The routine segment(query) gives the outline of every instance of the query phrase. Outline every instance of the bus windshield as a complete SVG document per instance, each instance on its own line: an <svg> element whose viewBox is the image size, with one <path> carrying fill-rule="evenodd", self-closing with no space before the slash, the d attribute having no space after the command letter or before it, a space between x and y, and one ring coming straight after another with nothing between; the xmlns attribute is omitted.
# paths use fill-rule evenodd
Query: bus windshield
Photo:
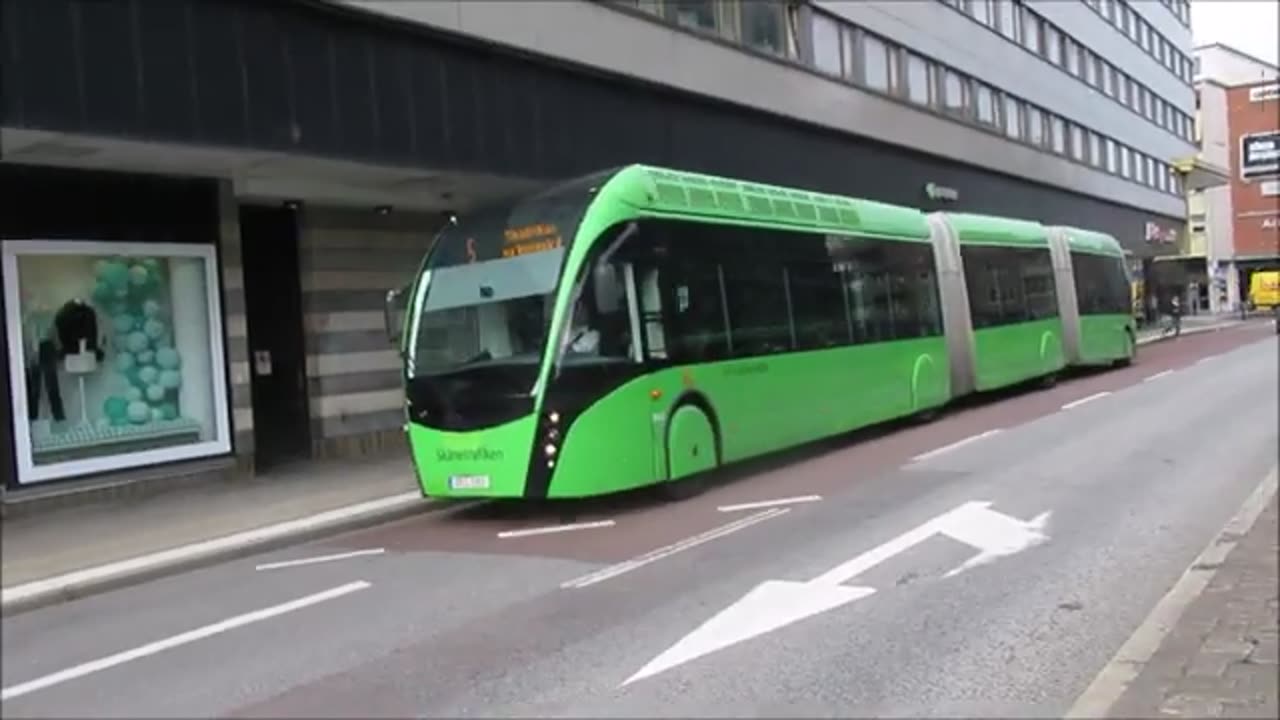
<svg viewBox="0 0 1280 720"><path fill-rule="evenodd" d="M447 226L438 237L418 281L407 342L406 373L409 380L463 376L474 370L499 393L529 393L535 382L550 323L564 255L591 197L587 181L558 186L526 199L470 214Z"/></svg>

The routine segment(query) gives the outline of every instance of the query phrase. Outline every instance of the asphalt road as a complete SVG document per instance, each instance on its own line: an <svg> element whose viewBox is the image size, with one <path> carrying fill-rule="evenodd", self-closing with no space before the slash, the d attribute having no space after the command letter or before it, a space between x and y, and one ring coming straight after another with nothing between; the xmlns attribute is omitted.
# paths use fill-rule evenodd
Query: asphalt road
<svg viewBox="0 0 1280 720"><path fill-rule="evenodd" d="M629 497L576 506L575 518L492 505L406 520L4 618L0 672L5 717L132 716L534 716L551 717L1039 715L1060 717L1277 460L1277 342L1269 324L1191 337L1141 349L1139 363L954 411L936 422L834 443L740 471L701 497L674 506ZM507 537L498 534L564 522L600 524L575 531ZM736 510L735 504L813 495L819 500ZM363 552L312 564L269 564ZM952 573L986 550L986 562Z"/></svg>

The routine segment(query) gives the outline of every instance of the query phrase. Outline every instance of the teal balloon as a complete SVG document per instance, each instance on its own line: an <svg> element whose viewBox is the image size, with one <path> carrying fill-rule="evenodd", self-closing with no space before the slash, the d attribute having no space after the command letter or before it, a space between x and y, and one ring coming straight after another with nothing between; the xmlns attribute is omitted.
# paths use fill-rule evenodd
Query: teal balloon
<svg viewBox="0 0 1280 720"><path fill-rule="evenodd" d="M98 278L101 280L119 295L119 291L126 289L129 281L129 272L127 266L118 260L109 260L99 266Z"/></svg>
<svg viewBox="0 0 1280 720"><path fill-rule="evenodd" d="M141 401L143 398L143 390L135 386L130 386L125 392L125 398L130 402Z"/></svg>
<svg viewBox="0 0 1280 720"><path fill-rule="evenodd" d="M129 405L129 401L122 397L116 396L111 396L104 401L103 410L105 416L115 425L117 420L122 420L126 418Z"/></svg>
<svg viewBox="0 0 1280 720"><path fill-rule="evenodd" d="M150 345L150 340L144 332L138 331L134 331L127 336L127 343L126 347L132 352L139 353L148 349Z"/></svg>
<svg viewBox="0 0 1280 720"><path fill-rule="evenodd" d="M116 366L119 371L124 372L136 366L136 358L132 353L126 352L119 352L116 357Z"/></svg>
<svg viewBox="0 0 1280 720"><path fill-rule="evenodd" d="M160 372L155 366L147 365L139 367L138 374L138 378L147 385L151 385L157 382Z"/></svg>
<svg viewBox="0 0 1280 720"><path fill-rule="evenodd" d="M161 307L159 302L153 299L148 299L143 304L142 308L144 316L148 318L158 318L161 313Z"/></svg>
<svg viewBox="0 0 1280 720"><path fill-rule="evenodd" d="M146 399L151 402L156 403L162 401L165 397L166 391L160 384L151 384L146 389Z"/></svg>
<svg viewBox="0 0 1280 720"><path fill-rule="evenodd" d="M159 422L165 418L161 409L157 407L153 407L150 411L151 417L151 422Z"/></svg>
<svg viewBox="0 0 1280 720"><path fill-rule="evenodd" d="M177 370L181 365L181 359L179 354L174 348L168 347L162 347L155 352L155 362L161 368L167 370Z"/></svg>
<svg viewBox="0 0 1280 720"><path fill-rule="evenodd" d="M158 384L162 387L169 390L173 390L177 389L181 386L182 380L181 374L176 370L168 369L160 372L158 379Z"/></svg>
<svg viewBox="0 0 1280 720"><path fill-rule="evenodd" d="M150 350L145 350L137 355L138 364L143 365L153 364L157 356L157 352Z"/></svg>
<svg viewBox="0 0 1280 720"><path fill-rule="evenodd" d="M133 330L136 323L134 316L126 314L117 314L112 320L115 332L119 334L126 334Z"/></svg>
<svg viewBox="0 0 1280 720"><path fill-rule="evenodd" d="M139 264L135 264L128 269L129 282L135 286L144 286L150 281L150 271L143 265Z"/></svg>
<svg viewBox="0 0 1280 720"><path fill-rule="evenodd" d="M162 412L162 417L166 420L175 420L178 416L178 410L176 405L170 401L161 405L158 409Z"/></svg>
<svg viewBox="0 0 1280 720"><path fill-rule="evenodd" d="M140 376L141 367L134 367L121 373L129 383L133 387L141 389L146 387L147 383L143 382Z"/></svg>
<svg viewBox="0 0 1280 720"><path fill-rule="evenodd" d="M167 330L166 324L153 318L145 321L143 328L147 336L153 340L159 339L164 335Z"/></svg>
<svg viewBox="0 0 1280 720"><path fill-rule="evenodd" d="M96 282L93 290L91 296L95 303L102 304L108 303L115 297L113 288L105 282L99 281Z"/></svg>
<svg viewBox="0 0 1280 720"><path fill-rule="evenodd" d="M145 403L140 401L129 403L127 410L127 416L129 421L134 424L143 424L150 420L151 416L150 412L151 408Z"/></svg>

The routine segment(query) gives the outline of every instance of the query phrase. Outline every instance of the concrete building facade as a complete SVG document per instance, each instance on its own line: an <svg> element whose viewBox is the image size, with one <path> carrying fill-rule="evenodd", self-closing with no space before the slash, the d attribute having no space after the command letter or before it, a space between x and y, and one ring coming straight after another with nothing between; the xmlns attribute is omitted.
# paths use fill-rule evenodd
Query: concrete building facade
<svg viewBox="0 0 1280 720"><path fill-rule="evenodd" d="M0 14L0 229L5 275L0 431L5 486L11 494L53 485L262 468L296 458L370 453L399 444L403 417L398 358L382 334L382 297L411 276L442 217L556 179L632 162L660 164L934 209L957 209L1092 227L1113 234L1141 261L1175 252L1184 196L1170 164L1193 150L1190 36L1184 2L957 0L926 2L583 0L550 3L462 1L9 0Z"/></svg>

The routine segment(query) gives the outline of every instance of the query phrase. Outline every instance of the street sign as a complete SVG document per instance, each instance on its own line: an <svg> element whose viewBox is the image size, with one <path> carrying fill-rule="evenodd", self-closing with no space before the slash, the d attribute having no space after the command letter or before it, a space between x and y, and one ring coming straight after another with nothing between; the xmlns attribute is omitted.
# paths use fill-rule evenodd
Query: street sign
<svg viewBox="0 0 1280 720"><path fill-rule="evenodd" d="M1240 136L1240 178L1247 179L1280 173L1280 131L1269 131Z"/></svg>
<svg viewBox="0 0 1280 720"><path fill-rule="evenodd" d="M1044 532L1050 513L1046 511L1030 521L1023 521L991 509L991 502L968 502L845 562L806 582L771 580L761 583L735 603L711 618L654 659L624 682L624 686L725 648L874 594L875 588L843 584L932 537L942 535L975 548L979 552L943 576L952 577L973 568L1022 551L1046 541L1048 537Z"/></svg>

